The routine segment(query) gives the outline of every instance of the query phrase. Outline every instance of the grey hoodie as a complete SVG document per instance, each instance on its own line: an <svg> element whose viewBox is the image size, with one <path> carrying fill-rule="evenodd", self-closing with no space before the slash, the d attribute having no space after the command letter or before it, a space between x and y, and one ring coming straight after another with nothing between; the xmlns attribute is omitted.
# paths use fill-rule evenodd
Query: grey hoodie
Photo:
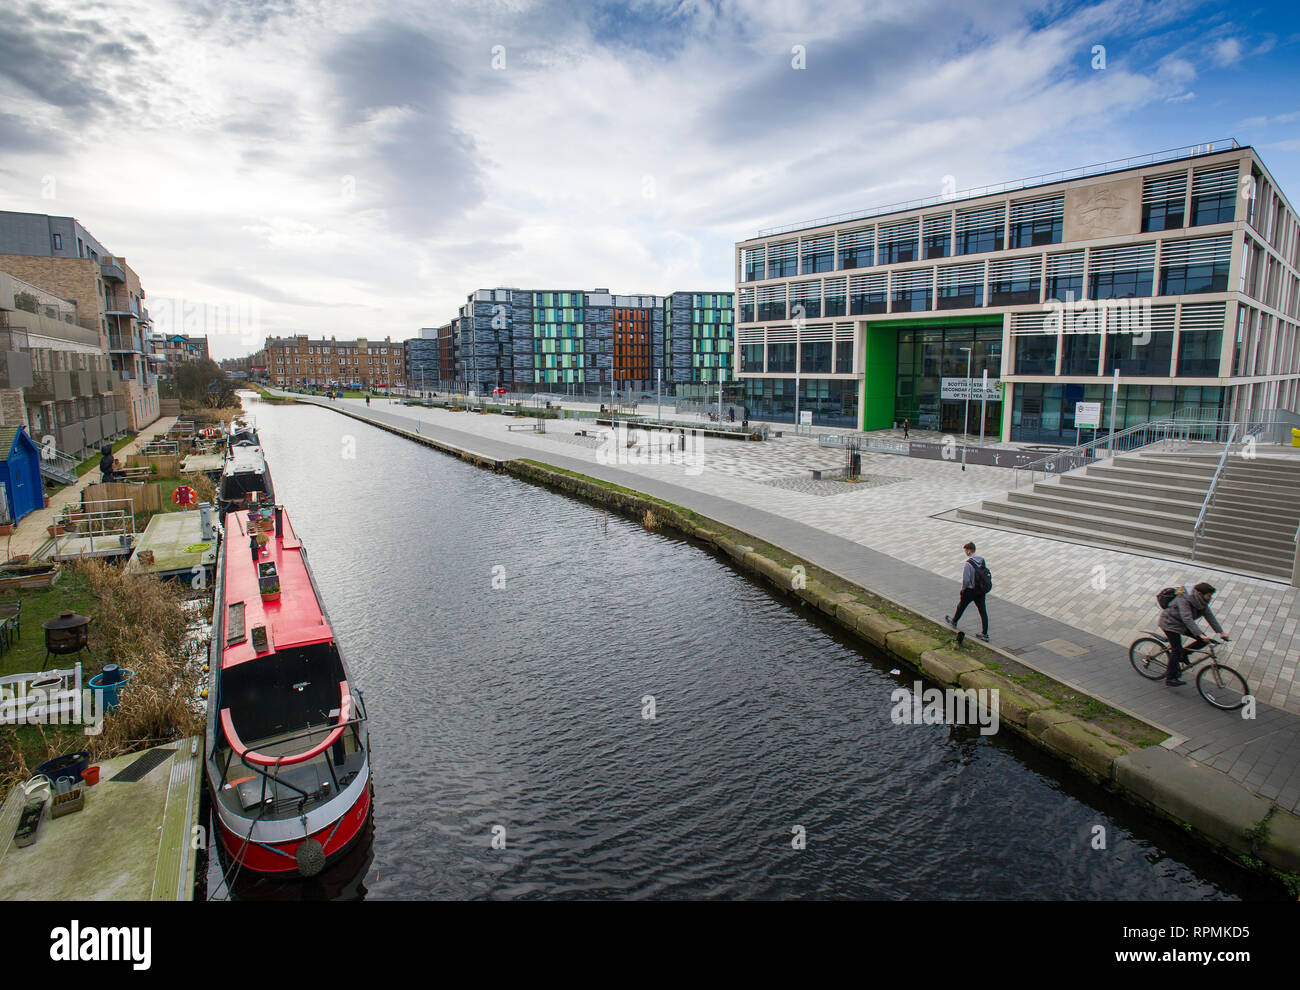
<svg viewBox="0 0 1300 990"><path fill-rule="evenodd" d="M1179 596L1161 613L1158 624L1161 630L1201 638L1206 638L1195 620L1203 616L1217 634L1223 635L1223 630L1206 601L1199 592L1193 588Z"/></svg>
<svg viewBox="0 0 1300 990"><path fill-rule="evenodd" d="M977 554L972 554L967 559L964 566L963 576L961 588L963 590L976 588L976 565L985 563L984 558Z"/></svg>

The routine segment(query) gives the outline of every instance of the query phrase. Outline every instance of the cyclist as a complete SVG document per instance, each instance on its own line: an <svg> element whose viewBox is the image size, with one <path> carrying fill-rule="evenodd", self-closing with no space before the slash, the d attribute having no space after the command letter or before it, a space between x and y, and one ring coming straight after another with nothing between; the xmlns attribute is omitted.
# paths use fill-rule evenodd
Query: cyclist
<svg viewBox="0 0 1300 990"><path fill-rule="evenodd" d="M1186 651L1181 639L1185 635L1192 638L1186 649L1199 649L1211 642L1196 623L1202 616L1225 643L1230 640L1210 608L1210 602L1217 589L1203 581L1177 597L1162 611L1158 623L1171 645L1164 683L1168 686L1179 686L1185 683L1178 675Z"/></svg>

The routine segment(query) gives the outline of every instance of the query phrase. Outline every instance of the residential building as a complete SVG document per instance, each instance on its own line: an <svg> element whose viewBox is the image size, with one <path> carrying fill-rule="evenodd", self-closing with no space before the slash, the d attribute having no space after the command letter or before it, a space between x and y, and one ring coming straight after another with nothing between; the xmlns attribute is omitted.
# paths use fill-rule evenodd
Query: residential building
<svg viewBox="0 0 1300 990"><path fill-rule="evenodd" d="M1227 140L1073 170L1057 178L1037 178L935 200L769 229L736 245L737 314L736 361L751 418L792 421L798 411L812 411L815 422L878 429L910 419L912 426L959 433L967 415L966 396L983 388L966 381L989 376L984 433L1007 440L1074 443L1077 402L1103 402L1106 428L1115 381L1115 430L1171 416L1243 417L1250 411L1300 409L1300 230L1295 211L1254 150ZM979 431L979 406L971 401L970 432Z"/></svg>
<svg viewBox="0 0 1300 990"><path fill-rule="evenodd" d="M441 376L441 355L443 331L450 337L451 327L449 323L443 328L421 328L420 336L403 341L403 363L405 379L410 388L434 390L440 388Z"/></svg>
<svg viewBox="0 0 1300 990"><path fill-rule="evenodd" d="M441 342L437 351L442 380L485 391L499 385L526 392L549 386L554 390L595 391L614 388L646 392L655 389L661 375L665 388L675 383L719 381L731 376L732 293L673 293L668 296L612 294L609 289L524 289L503 287L473 291L450 326L449 345Z"/></svg>
<svg viewBox="0 0 1300 990"><path fill-rule="evenodd" d="M708 383L716 384L734 379L733 357L734 339L734 294L729 292L679 292L672 293L664 299L664 383L681 384Z"/></svg>
<svg viewBox="0 0 1300 990"><path fill-rule="evenodd" d="M404 384L403 359L403 346L387 337L382 341L371 341L366 338L339 341L336 337L312 339L304 333L291 337L267 337L265 345L267 377L272 384L284 387L351 385L364 388L381 387L399 387Z"/></svg>
<svg viewBox="0 0 1300 990"><path fill-rule="evenodd" d="M163 377L171 377L180 364L192 361L209 360L208 339L205 335L153 334L150 338L151 353L156 361L158 374Z"/></svg>
<svg viewBox="0 0 1300 990"><path fill-rule="evenodd" d="M37 443L79 457L126 431L128 424L123 401L115 390L117 375L113 373L108 356L101 348L99 332L83 326L78 319L76 303L0 270L0 426L26 426Z"/></svg>
<svg viewBox="0 0 1300 990"><path fill-rule="evenodd" d="M151 323L143 303L145 293L138 276L122 257L113 255L74 218L0 211L0 269L76 304L80 325L99 334L101 348L108 353L130 429L138 430L157 419L159 413L157 377L150 365L146 337Z"/></svg>

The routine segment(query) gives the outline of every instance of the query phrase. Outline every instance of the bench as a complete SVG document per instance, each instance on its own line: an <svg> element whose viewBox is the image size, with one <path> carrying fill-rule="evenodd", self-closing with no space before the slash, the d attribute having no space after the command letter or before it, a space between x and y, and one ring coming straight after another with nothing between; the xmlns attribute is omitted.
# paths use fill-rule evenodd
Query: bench
<svg viewBox="0 0 1300 990"><path fill-rule="evenodd" d="M828 480L835 477L843 477L843 467L826 467L824 468L811 469L812 479L815 481Z"/></svg>

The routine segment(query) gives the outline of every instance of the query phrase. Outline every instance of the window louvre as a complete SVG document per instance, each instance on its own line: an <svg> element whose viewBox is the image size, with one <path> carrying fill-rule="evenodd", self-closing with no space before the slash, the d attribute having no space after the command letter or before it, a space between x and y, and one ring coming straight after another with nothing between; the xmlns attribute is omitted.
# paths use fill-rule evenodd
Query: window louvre
<svg viewBox="0 0 1300 990"><path fill-rule="evenodd" d="M982 285L984 277L984 263L979 263L942 267L938 268L938 283L941 290L973 285L977 286Z"/></svg>
<svg viewBox="0 0 1300 990"><path fill-rule="evenodd" d="M959 238L964 233L1000 229L1005 220L1006 212L1005 204L990 208L956 213L956 227Z"/></svg>
<svg viewBox="0 0 1300 990"><path fill-rule="evenodd" d="M1163 242L1161 249L1161 264L1165 266L1211 264L1226 264L1230 263L1232 239L1231 235L1216 237Z"/></svg>
<svg viewBox="0 0 1300 990"><path fill-rule="evenodd" d="M1054 197L1022 202L1013 202L1010 207L1010 221L1013 225L1021 222L1059 220L1063 218L1063 210L1064 198L1062 194Z"/></svg>
<svg viewBox="0 0 1300 990"><path fill-rule="evenodd" d="M931 288L934 276L934 268L925 268L925 269L906 271L896 271L892 273L894 291L908 291L925 290Z"/></svg>
<svg viewBox="0 0 1300 990"><path fill-rule="evenodd" d="M1148 177L1144 180L1143 191L1143 204L1148 205L1172 199L1181 199L1185 197L1187 177L1185 171L1168 175Z"/></svg>
<svg viewBox="0 0 1300 990"><path fill-rule="evenodd" d="M1041 274L1042 262L1041 255L1021 258L990 260L989 265L989 282L1035 279ZM1082 256L1079 255L1079 270L1082 270Z"/></svg>
<svg viewBox="0 0 1300 990"><path fill-rule="evenodd" d="M1229 192L1235 194L1237 182L1238 167L1236 163L1225 167L1198 170L1193 173L1192 195L1195 197L1220 195Z"/></svg>
<svg viewBox="0 0 1300 990"><path fill-rule="evenodd" d="M1150 269L1154 267L1155 244L1147 244L1092 250L1089 262L1089 272L1093 275L1140 269Z"/></svg>
<svg viewBox="0 0 1300 990"><path fill-rule="evenodd" d="M1046 270L1048 278L1055 278L1075 276L1082 276L1084 269L1084 253L1080 251L1071 253L1054 255L1048 255L1046 259Z"/></svg>
<svg viewBox="0 0 1300 990"><path fill-rule="evenodd" d="M887 289L887 273L882 272L875 274L855 276L850 277L850 290L852 295L859 295L873 293L884 293Z"/></svg>
<svg viewBox="0 0 1300 990"><path fill-rule="evenodd" d="M1225 324L1226 308L1226 302L1214 302L1210 303L1188 303L1182 305L1179 323L1180 329L1187 331L1223 329Z"/></svg>
<svg viewBox="0 0 1300 990"><path fill-rule="evenodd" d="M1059 322L1053 310L1045 309L1011 314L1011 331L1013 335L1056 333L1059 328Z"/></svg>

